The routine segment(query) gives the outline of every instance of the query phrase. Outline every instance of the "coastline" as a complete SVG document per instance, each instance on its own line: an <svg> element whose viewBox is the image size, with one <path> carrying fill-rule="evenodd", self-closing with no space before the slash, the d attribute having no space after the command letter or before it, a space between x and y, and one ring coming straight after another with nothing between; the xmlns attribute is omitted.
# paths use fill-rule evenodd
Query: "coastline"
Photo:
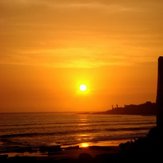
<svg viewBox="0 0 163 163"><path fill-rule="evenodd" d="M58 152L62 153L64 151L88 149L103 149L118 148L119 144L124 143L128 141L131 141L131 139L122 139L120 140L108 141L94 142L96 143L90 142L86 142L78 144L66 145L61 145L53 144L38 146L26 146L14 145L6 146L6 148L3 148L2 146L3 144L0 145L0 155L8 155L8 157L19 156L28 156L33 155L40 156L44 155L43 156L47 155L52 152L53 153Z"/></svg>
<svg viewBox="0 0 163 163"><path fill-rule="evenodd" d="M159 128L156 127L151 129L147 135L141 138L135 138L135 140L129 141L122 143L117 146L92 146L94 145L79 147L78 145L69 147L61 148L62 147L56 145L50 146L43 146L39 148L39 152L30 151L26 152L22 151L19 151L19 154L15 153L10 153L10 156L6 153L0 154L0 162L5 163L5 162L9 163L18 162L33 162L37 163L44 162L49 163L53 162L60 163L88 163L86 162L93 163L108 163L106 162L115 163L119 163L124 162L128 163L132 162L136 163L141 161L146 162L152 161L159 162L162 160L162 151L160 150L163 144L162 139L162 134Z"/></svg>
<svg viewBox="0 0 163 163"><path fill-rule="evenodd" d="M119 146L93 146L85 147L73 146L65 148L59 149L57 146L57 148L55 146L47 148L47 151L41 152L24 152L17 154L19 153L6 153L0 154L0 162L12 162L16 161L17 162L21 161L25 161L48 162L54 161L57 162L80 162L84 160L85 161L91 161L95 162L95 159L97 162L97 158L100 158L101 161L101 157L108 156L118 155L120 148L119 150Z"/></svg>
<svg viewBox="0 0 163 163"><path fill-rule="evenodd" d="M131 145L120 145L123 144L128 144L128 142L132 144L136 139L140 138L145 137L144 128L147 132L147 129L153 126L153 121L151 126L148 121L152 119L148 119L143 124L142 117L132 116L126 116L122 120L120 124L111 120L116 118L114 116L109 119L109 116L101 116L101 115L97 117L93 115L87 116L79 116L83 121L78 123L80 127L88 124L84 121L93 117L95 117L96 123L92 125L90 122L90 126L97 127L98 123L98 130L94 130L98 133L98 131L105 131L105 125L107 127L107 131L110 135L107 136L105 132L102 132L102 136L104 136L104 139L99 138L103 141L96 139L89 141L89 139L84 139L84 138L76 143L75 141L69 141L72 139L67 139L65 138L66 134L63 134L65 139L64 144L60 143L57 144L52 141L50 143L39 140L40 144L38 145L32 142L27 141L26 139L29 135L28 134L26 138L26 133L21 134L7 134L1 135L0 140L1 141L0 148L0 162L28 162L32 161L39 162L56 162L60 163L63 162L67 163L72 162L72 163L81 162L93 162L98 163L111 161L109 162L116 162L118 158L118 160L120 161L124 151ZM17 129L17 124L19 125L18 128L24 129L24 127L21 127L22 123L18 123L7 127ZM38 136L31 133L31 134L31 138L37 141ZM142 125L150 125L147 127L141 127L135 128L135 125L140 125L140 122ZM143 132L138 134L133 134L142 129ZM23 140L26 140L26 142L21 141L17 141L17 137ZM52 136L47 132L42 133L47 136ZM75 124L75 127L72 133L74 134L74 131L78 131ZM89 133L93 130L83 130ZM63 124L58 124L59 127L63 126L66 122ZM116 131L119 136L115 137L115 131ZM123 129L118 125L127 125L122 127ZM108 129L110 124L112 124L110 129ZM117 129L115 124L117 123L118 129ZM104 122L107 118L107 123ZM64 131L68 132L67 131L64 127ZM81 139L80 134L76 134L80 137ZM116 115L117 118L121 116ZM118 134L124 132L122 135ZM128 125L128 120L130 122ZM126 127L129 125L131 127ZM125 150L120 150L123 148ZM111 135L114 134L114 137ZM100 126L102 122L102 126ZM103 126L104 128L100 128Z"/></svg>

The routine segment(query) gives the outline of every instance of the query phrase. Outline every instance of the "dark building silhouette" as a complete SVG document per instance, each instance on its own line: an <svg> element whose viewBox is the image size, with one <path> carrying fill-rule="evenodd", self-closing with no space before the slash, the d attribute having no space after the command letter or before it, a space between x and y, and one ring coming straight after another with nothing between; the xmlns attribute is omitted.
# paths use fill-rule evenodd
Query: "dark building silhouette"
<svg viewBox="0 0 163 163"><path fill-rule="evenodd" d="M106 112L106 113L113 114L117 114L132 115L156 115L157 113L157 107L156 103L153 103L149 101L146 102L141 104L136 104L138 105L134 104L124 105L124 107L118 107L116 104L116 107L112 106L112 109L107 111Z"/></svg>
<svg viewBox="0 0 163 163"><path fill-rule="evenodd" d="M158 63L158 79L157 94L157 100L156 98L157 107L158 111L157 109L157 127L162 129L163 127L163 56L161 56L160 58L159 56Z"/></svg>

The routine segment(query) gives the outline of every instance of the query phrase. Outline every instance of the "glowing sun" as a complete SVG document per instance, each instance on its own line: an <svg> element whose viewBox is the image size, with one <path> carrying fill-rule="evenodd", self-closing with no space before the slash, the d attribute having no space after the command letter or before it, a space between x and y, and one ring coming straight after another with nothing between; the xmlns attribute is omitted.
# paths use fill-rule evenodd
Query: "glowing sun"
<svg viewBox="0 0 163 163"><path fill-rule="evenodd" d="M80 90L80 91L84 92L87 91L87 86L85 84L81 84L79 88Z"/></svg>

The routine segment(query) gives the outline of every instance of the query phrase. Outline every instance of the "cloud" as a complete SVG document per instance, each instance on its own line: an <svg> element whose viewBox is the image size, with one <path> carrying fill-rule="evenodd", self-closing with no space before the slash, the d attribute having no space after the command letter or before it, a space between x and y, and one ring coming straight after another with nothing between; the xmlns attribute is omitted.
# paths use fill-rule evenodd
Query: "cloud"
<svg viewBox="0 0 163 163"><path fill-rule="evenodd" d="M4 0L0 2L0 22L1 26L0 35L0 42L1 50L0 57L1 63L36 64L42 64L60 66L79 66L83 65L92 67L113 64L124 64L129 57L138 54L147 56L141 58L152 58L148 54L161 52L162 46L162 32L163 22L162 16L163 6L161 0L152 1L154 0L113 0L115 1L107 0L36 0ZM90 50L88 46L94 46L96 47L103 44L103 49L94 48Z"/></svg>
<svg viewBox="0 0 163 163"><path fill-rule="evenodd" d="M119 10L119 9L123 11L130 10L130 11L135 8L138 9L144 8L145 9L151 9L151 8L155 9L157 6L158 10L162 8L161 4L163 4L162 0L155 0L157 1L149 0L132 0L134 1L128 0L113 0L115 1L109 0L70 0L72 1L64 0L4 0L6 1L1 1L0 4L7 5L7 6L12 5L19 6L30 6L34 7L39 6L61 8L98 8L111 9L112 11L112 8L116 10L116 9Z"/></svg>
<svg viewBox="0 0 163 163"><path fill-rule="evenodd" d="M109 2L105 1L97 1L99 0L91 1L70 1L65 0L59 1L61 0L56 1L48 0L6 0L1 2L0 3L2 5L8 7L14 7L19 8L30 7L34 8L41 7L46 7L54 9L90 9L94 9L104 11L102 10L107 10L110 12L119 12L130 11L134 11L133 5L132 7L122 3L116 2L114 3L110 1Z"/></svg>
<svg viewBox="0 0 163 163"><path fill-rule="evenodd" d="M119 53L120 45L118 50L117 51L115 46L113 51L113 47L112 45L110 49L104 48L95 47L91 48L82 47L80 48L71 47L71 48L66 47L50 49L32 49L34 50L25 49L19 50L10 56L6 58L1 59L1 64L13 64L26 65L43 66L54 67L59 68L57 67L64 68L94 68L106 66L126 65L131 65L132 63L133 62L128 62L130 59L130 55L126 53L127 54L123 55Z"/></svg>

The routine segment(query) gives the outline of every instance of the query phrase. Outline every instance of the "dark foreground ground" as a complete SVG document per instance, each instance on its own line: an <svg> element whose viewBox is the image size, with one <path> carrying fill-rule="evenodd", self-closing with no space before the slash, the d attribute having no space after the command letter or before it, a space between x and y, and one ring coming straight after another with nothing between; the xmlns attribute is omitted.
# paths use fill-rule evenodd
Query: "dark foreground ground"
<svg viewBox="0 0 163 163"><path fill-rule="evenodd" d="M78 146L67 149L62 150L58 147L45 149L44 147L40 148L41 155L36 153L32 155L32 153L27 155L27 152L24 156L23 153L18 156L8 157L8 155L2 154L0 156L0 163L11 163L15 162L17 163L22 162L20 163L30 162L41 163L43 162L50 163L54 162L59 163L93 163L120 163L124 162L127 163L131 163L136 162L134 163L143 162L147 163L150 162L154 162L156 163L163 162L163 134L162 134L160 129L156 128L153 128L148 134L145 138L134 139L136 140L121 144L120 143L119 147L103 147L93 146L88 148L84 148L80 149Z"/></svg>

